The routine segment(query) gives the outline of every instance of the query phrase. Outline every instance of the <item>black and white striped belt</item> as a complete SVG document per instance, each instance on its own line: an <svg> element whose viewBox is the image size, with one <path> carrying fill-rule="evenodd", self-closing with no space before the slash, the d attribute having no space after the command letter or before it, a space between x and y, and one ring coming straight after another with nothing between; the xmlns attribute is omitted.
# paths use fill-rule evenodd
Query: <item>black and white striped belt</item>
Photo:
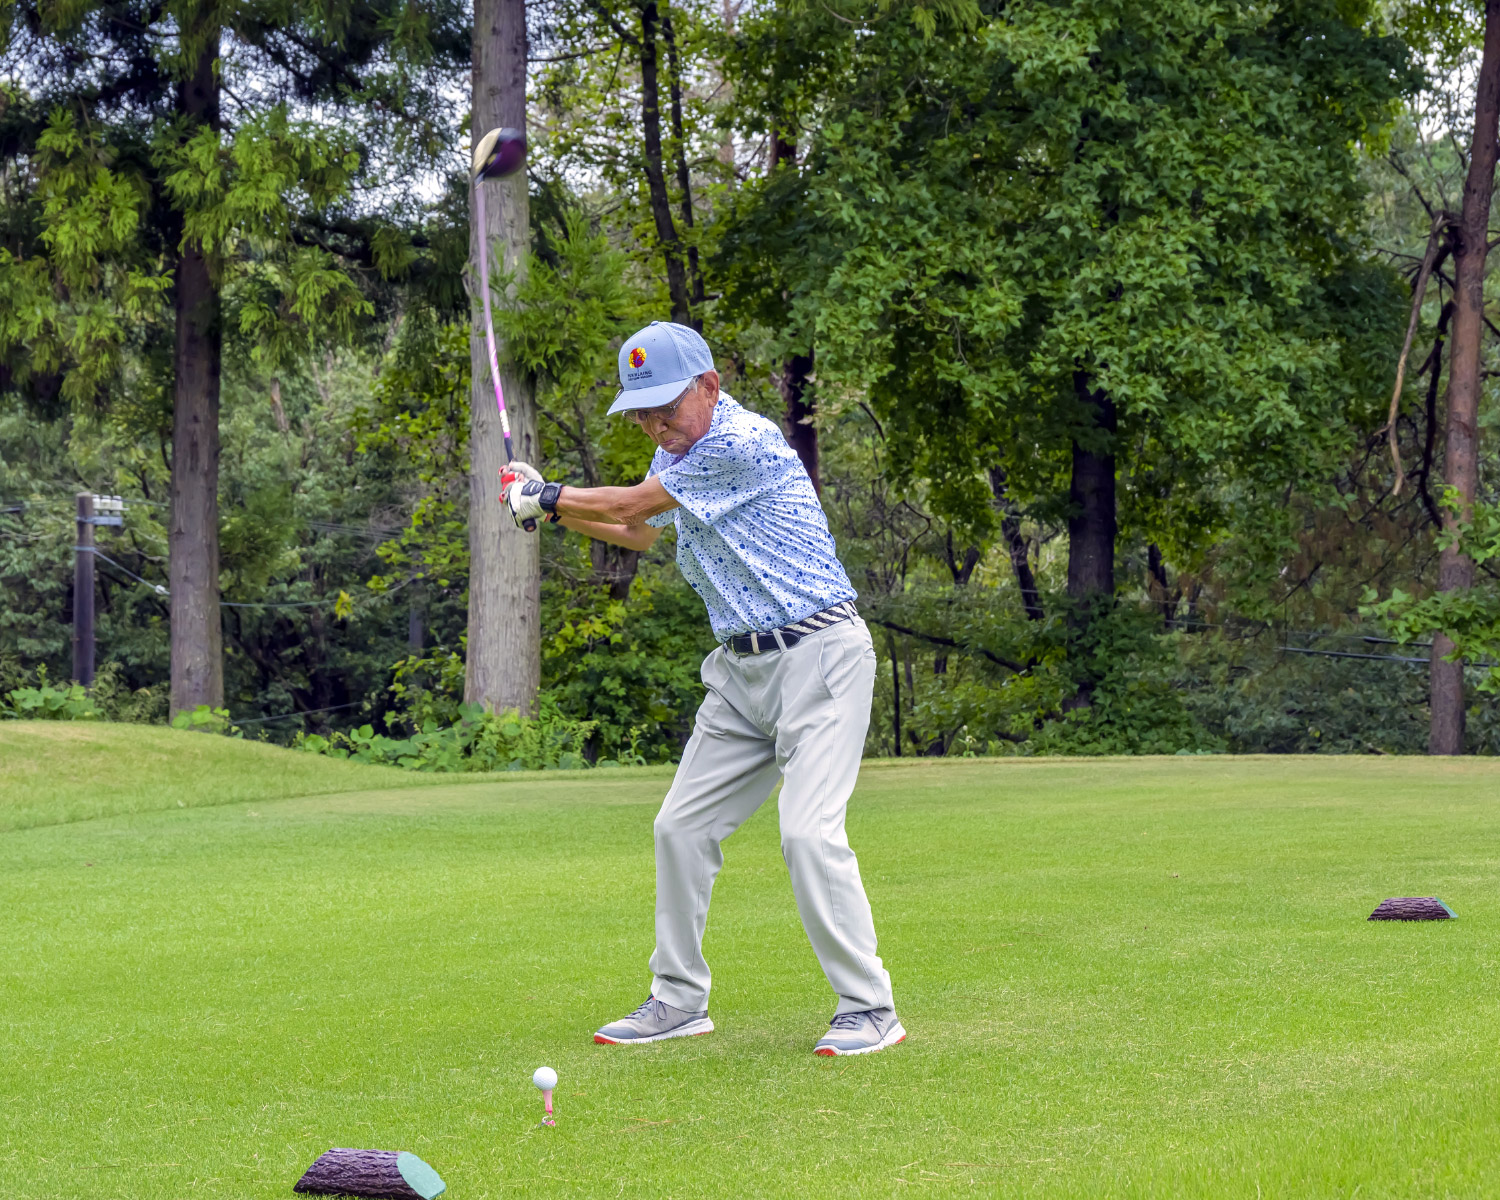
<svg viewBox="0 0 1500 1200"><path fill-rule="evenodd" d="M789 649L805 637L835 624L855 618L858 614L853 601L846 601L817 612L780 628L764 632L754 632L732 636L722 644L728 651L738 656L758 655L769 651Z"/></svg>

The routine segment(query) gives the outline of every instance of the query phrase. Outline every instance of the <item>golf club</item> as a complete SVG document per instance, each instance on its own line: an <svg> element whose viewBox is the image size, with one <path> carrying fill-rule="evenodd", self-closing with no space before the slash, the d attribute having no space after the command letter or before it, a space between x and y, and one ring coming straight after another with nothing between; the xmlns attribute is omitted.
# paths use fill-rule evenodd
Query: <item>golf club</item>
<svg viewBox="0 0 1500 1200"><path fill-rule="evenodd" d="M507 465L513 461L512 439L500 375L492 318L488 260L488 244L483 181L509 177L524 166L526 143L524 131L508 127L490 130L474 148L472 165L479 249L480 278L489 364L504 441ZM529 532L536 530L536 521L527 521L523 527ZM507 480L502 472L502 489Z"/></svg>

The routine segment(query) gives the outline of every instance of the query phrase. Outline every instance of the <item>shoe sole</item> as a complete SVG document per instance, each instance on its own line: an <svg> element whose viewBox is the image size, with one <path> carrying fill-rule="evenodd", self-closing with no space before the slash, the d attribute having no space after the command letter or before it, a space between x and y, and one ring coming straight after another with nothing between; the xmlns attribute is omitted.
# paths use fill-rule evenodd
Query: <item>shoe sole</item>
<svg viewBox="0 0 1500 1200"><path fill-rule="evenodd" d="M626 1044L646 1044L681 1037L698 1036L712 1032L714 1028L711 1019L705 1018L700 1020L691 1021L666 1032L646 1037L630 1038L612 1038L596 1031L593 1039L595 1043L615 1045Z"/></svg>
<svg viewBox="0 0 1500 1200"><path fill-rule="evenodd" d="M838 1049L830 1046L816 1048L814 1053L819 1056L853 1056L873 1053L895 1045L905 1040L907 1033L898 1021L878 1043L870 1046L847 1050Z"/></svg>

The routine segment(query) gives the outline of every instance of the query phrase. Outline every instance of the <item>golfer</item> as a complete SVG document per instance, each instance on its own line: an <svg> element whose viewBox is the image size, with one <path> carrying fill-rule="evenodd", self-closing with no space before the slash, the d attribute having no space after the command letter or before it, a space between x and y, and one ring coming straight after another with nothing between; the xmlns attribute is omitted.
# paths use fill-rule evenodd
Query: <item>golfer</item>
<svg viewBox="0 0 1500 1200"><path fill-rule="evenodd" d="M823 511L806 470L775 424L745 409L720 390L710 351L700 335L681 324L654 322L625 342L618 357L621 389L609 412L629 414L658 445L647 479L631 487L583 488L547 483L528 465L514 462L503 497L517 523L553 520L591 537L643 552L666 525L676 523L678 567L706 604L718 646L703 662L701 674L707 693L675 777L654 824L657 889L651 995L635 1012L598 1030L596 1043L640 1044L713 1031L707 1009L711 975L701 951L712 887L722 864L721 843L760 807L780 777L780 843L805 931L838 1000L829 1031L813 1048L820 1055L865 1054L899 1043L906 1034L894 1011L890 978L877 954L872 912L845 831L845 810L857 777L869 718L875 663L870 634L852 604L857 595L838 559Z"/></svg>

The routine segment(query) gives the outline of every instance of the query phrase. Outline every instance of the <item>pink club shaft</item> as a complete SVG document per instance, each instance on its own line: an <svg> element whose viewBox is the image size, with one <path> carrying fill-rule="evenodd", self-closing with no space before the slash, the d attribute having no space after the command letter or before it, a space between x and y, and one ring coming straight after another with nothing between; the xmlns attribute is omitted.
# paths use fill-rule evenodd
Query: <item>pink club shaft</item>
<svg viewBox="0 0 1500 1200"><path fill-rule="evenodd" d="M485 330L490 368L508 463L513 460L510 428L504 400L493 328L487 248L488 240L482 180L476 179L474 189L476 199L482 298L485 320Z"/></svg>

